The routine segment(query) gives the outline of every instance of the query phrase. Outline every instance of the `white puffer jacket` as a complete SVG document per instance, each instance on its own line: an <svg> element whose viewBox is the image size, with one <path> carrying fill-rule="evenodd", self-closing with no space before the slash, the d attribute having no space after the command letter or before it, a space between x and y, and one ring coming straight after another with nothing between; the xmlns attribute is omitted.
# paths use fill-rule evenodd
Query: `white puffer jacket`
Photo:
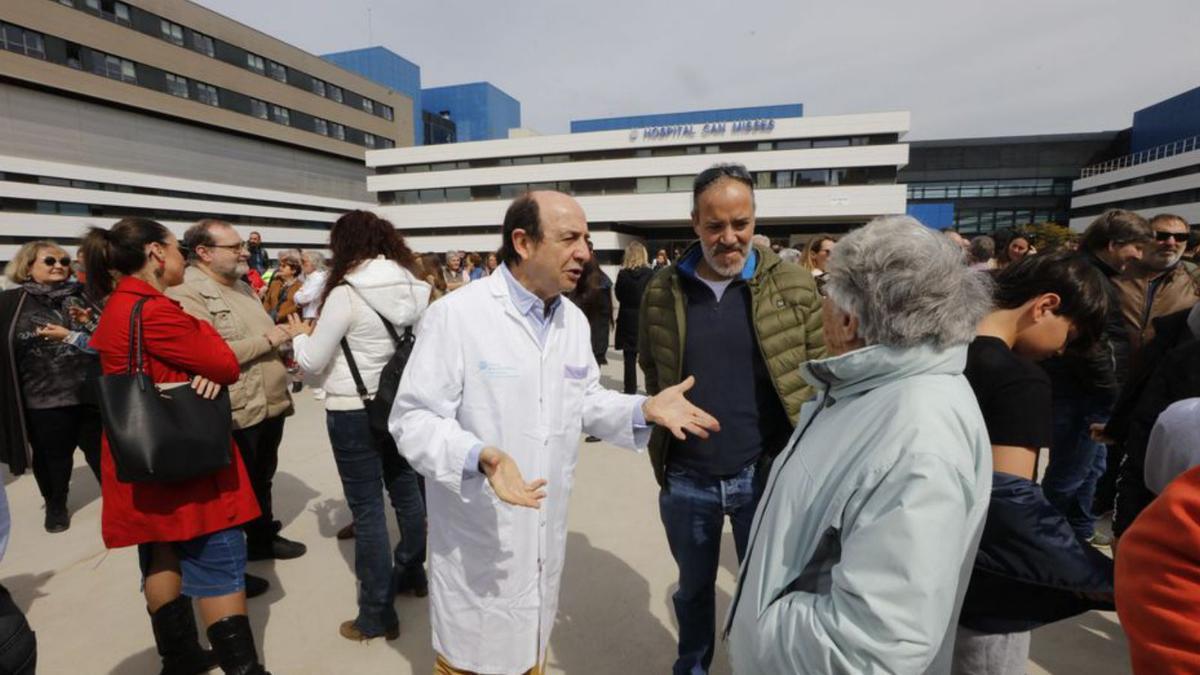
<svg viewBox="0 0 1200 675"><path fill-rule="evenodd" d="M345 276L345 284L333 289L324 305L315 331L312 336L299 335L293 341L296 361L312 383L325 389L325 409L336 411L362 409L363 404L340 346L341 338L346 337L367 390L372 396L377 388L381 370L394 353L394 344L379 315L391 322L400 334L404 327L416 324L429 302L430 286L396 263L381 257L363 263Z"/></svg>

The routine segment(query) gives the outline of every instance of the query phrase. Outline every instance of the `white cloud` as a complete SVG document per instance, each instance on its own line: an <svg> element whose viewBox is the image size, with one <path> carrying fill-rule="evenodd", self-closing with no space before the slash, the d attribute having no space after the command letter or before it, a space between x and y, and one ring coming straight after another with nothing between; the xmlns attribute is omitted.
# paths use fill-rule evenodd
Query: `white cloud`
<svg viewBox="0 0 1200 675"><path fill-rule="evenodd" d="M1137 3L1114 0L923 0L753 1L749 2L618 0L583 2L576 0L448 0L431 4L390 0L255 0L198 0L206 6L316 54L382 44L421 66L424 86L488 80L522 101L523 124L546 133L565 132L571 119L620 115L801 102L811 115L910 109L915 139L1102 130L1128 127L1133 111L1200 84L1194 31L1200 24L1200 3L1193 0L1149 0Z"/></svg>

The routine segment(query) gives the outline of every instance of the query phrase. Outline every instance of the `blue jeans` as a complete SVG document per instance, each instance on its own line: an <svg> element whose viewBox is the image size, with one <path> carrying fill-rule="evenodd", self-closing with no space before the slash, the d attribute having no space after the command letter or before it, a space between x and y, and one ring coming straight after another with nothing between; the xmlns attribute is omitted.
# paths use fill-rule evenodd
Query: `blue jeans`
<svg viewBox="0 0 1200 675"><path fill-rule="evenodd" d="M364 410L347 411L327 411L327 427L345 497L353 516L355 528L355 572L359 587L358 598L359 612L354 624L365 635L376 636L397 625L399 620L393 605L395 576L411 565L423 565L426 540L425 511L415 472L410 467L405 471L391 471L385 480L381 456ZM386 488L397 518L402 538L394 550L390 550L383 497Z"/></svg>
<svg viewBox="0 0 1200 675"><path fill-rule="evenodd" d="M678 656L673 669L675 675L707 673L713 657L715 634L715 583L719 565L722 530L726 516L730 518L739 564L744 556L755 510L762 493L762 481L757 479L753 463L732 477L721 479L707 476L675 466L668 466L666 475L667 487L660 492L660 511L671 552L679 569L679 586L672 599L680 633Z"/></svg>
<svg viewBox="0 0 1200 675"><path fill-rule="evenodd" d="M1092 510L1093 499L1098 481L1105 472L1107 453L1106 446L1091 439L1089 427L1092 423L1107 422L1108 408L1102 399L1092 396L1082 395L1054 397L1052 405L1053 415L1053 437L1046 470L1042 482L1043 491L1048 501L1063 513L1076 534L1086 540L1093 536L1096 517Z"/></svg>

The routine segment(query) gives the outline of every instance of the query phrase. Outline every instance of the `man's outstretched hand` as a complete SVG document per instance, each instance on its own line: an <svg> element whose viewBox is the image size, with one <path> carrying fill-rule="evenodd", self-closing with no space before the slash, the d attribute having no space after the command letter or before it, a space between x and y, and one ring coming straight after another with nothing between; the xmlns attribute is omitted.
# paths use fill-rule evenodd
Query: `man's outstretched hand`
<svg viewBox="0 0 1200 675"><path fill-rule="evenodd" d="M687 433L706 440L709 436L709 432L718 432L720 428L719 422L712 416L689 402L684 394L694 386L695 380L694 376L690 376L682 382L663 390L657 395L647 399L643 405L643 413L647 422L668 428L677 439L685 440Z"/></svg>
<svg viewBox="0 0 1200 675"><path fill-rule="evenodd" d="M495 447L484 447L479 454L479 467L485 475L498 498L506 503L529 508L538 509L546 494L543 489L547 482L542 478L529 483L525 482L515 461L511 456Z"/></svg>

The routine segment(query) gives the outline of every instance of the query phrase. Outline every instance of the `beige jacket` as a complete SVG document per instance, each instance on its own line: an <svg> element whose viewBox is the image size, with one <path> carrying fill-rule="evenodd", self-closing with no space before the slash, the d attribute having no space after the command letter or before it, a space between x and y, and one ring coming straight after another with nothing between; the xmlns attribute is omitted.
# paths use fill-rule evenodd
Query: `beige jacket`
<svg viewBox="0 0 1200 675"><path fill-rule="evenodd" d="M272 347L266 335L275 325L250 287L240 280L232 287L220 284L201 269L189 265L185 273L184 284L168 289L167 295L181 303L186 312L213 325L235 354L241 367L241 377L229 388L234 427L238 429L249 427L270 418L291 414L293 408L287 371L276 348Z"/></svg>

